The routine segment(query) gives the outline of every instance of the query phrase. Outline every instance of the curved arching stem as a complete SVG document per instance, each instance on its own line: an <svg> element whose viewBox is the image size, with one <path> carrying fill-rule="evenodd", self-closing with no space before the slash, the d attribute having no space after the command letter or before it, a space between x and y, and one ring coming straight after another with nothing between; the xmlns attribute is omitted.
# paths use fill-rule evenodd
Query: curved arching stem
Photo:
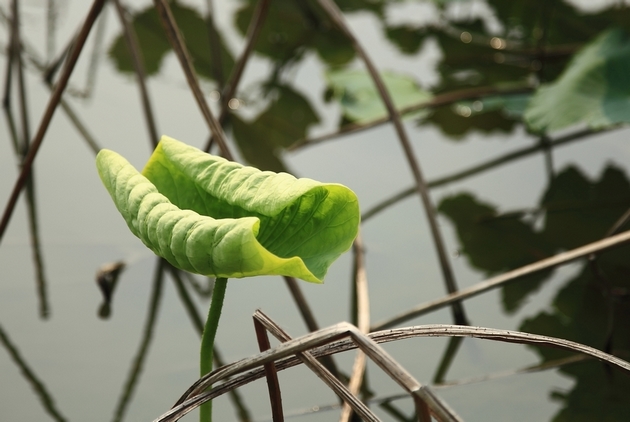
<svg viewBox="0 0 630 422"><path fill-rule="evenodd" d="M202 336L200 354L200 375L202 376L212 371L213 355L213 348L227 286L227 278L217 278L215 282L208 315ZM212 422L212 402L210 401L200 407L200 422Z"/></svg>

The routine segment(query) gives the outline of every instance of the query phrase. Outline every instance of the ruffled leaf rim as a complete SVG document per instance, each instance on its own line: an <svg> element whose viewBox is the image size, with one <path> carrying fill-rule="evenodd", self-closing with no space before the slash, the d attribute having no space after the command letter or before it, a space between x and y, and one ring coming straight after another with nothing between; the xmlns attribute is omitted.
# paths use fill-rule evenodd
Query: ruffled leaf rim
<svg viewBox="0 0 630 422"><path fill-rule="evenodd" d="M356 195L344 185L322 183L309 179L298 179L286 173L264 172L216 157L168 137L163 137L141 174L119 154L104 149L97 155L97 166L100 177L130 229L146 246L178 268L201 274L219 277L236 278L260 275L286 275L317 283L322 282L330 264L349 248L357 234L360 216Z"/></svg>

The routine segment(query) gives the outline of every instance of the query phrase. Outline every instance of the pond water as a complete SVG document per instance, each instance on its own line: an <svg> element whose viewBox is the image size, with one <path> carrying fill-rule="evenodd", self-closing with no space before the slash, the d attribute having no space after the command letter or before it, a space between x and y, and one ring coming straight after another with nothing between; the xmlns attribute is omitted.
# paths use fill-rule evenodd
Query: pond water
<svg viewBox="0 0 630 422"><path fill-rule="evenodd" d="M585 13L563 1L546 1L542 12L520 0L511 8L497 1L397 2L357 0L339 2L351 27L380 70L392 72L390 88L395 101L417 103L422 96L458 92L460 100L410 116L403 121L415 155L429 183L546 141L548 147L430 189L430 197L438 211L437 222L458 287L467 288L489 277L602 238L630 206L630 132L617 124L629 121L627 78L606 88L618 94L619 118L567 143L553 143L585 131L591 121L578 117L568 125L536 136L522 120L535 83L558 80L570 59L612 25L628 28L630 12L617 2L605 2ZM158 259L130 233L98 178L93 153L66 110L58 109L51 122L34 165L34 201L45 288L38 287L27 201L21 195L0 247L0 420L152 420L163 414L198 377L199 334L172 276L165 274L152 329L146 331ZM358 56L313 2L273 4L239 86L232 118L226 125L231 148L240 162L351 187L358 196L363 213L415 183L393 125L386 124L301 148L287 148L296 141L335 132L339 127L384 116ZM593 420L621 420L628 411L630 385L622 373L591 361L524 373L515 370L567 358L570 354L540 347L464 339L441 379L454 385L436 386L436 392L465 420ZM582 342L629 360L628 295L630 267L627 248L601 255L596 271L580 260L462 302L470 325L539 333ZM112 1L95 26L73 74L64 100L99 146L117 151L141 170L152 150L137 85ZM410 195L362 223L372 325L447 293L427 219L418 195ZM151 1L125 2L146 55L147 85L158 131L202 149L210 133L165 36L155 32ZM32 139L51 95L36 64L56 59L83 21L90 6L85 1L19 2L29 130ZM230 280L216 344L226 364L258 352L251 314L260 308L295 337L309 332L281 277ZM207 100L218 116L217 85L224 78L207 56L209 41L203 20L211 3L228 73L245 45L244 34L255 2L177 1L171 7L182 25ZM337 420L336 396L306 368L298 367L280 373L284 410L298 421ZM348 252L331 267L323 286L299 282L321 328L352 319L352 256ZM433 384L450 341L442 337L391 342L383 347L422 383ZM4 208L20 169L12 144L8 113L0 121L0 197ZM266 384L261 379L238 390L252 421L271 420ZM103 264L125 262L113 295L108 319L98 315L104 300L95 278ZM370 362L367 383L376 400L402 394L400 387ZM374 403L373 410L384 420L412 420L412 401L392 400L393 409ZM229 396L215 400L215 420L240 420ZM185 277L183 285L202 319L210 300ZM401 324L455 323L448 307ZM9 109L22 135L17 70L14 66ZM2 47L10 43L11 1L2 1ZM348 352L334 358L345 373L350 373L354 354ZM471 96L467 90L492 86L502 93ZM534 52L528 41L537 30L547 33ZM334 85L349 69L357 72L342 84ZM492 49L493 36L508 46ZM627 52L620 49L621 64L630 63ZM207 288L208 280L196 276L195 283ZM133 376L140 355L142 370Z"/></svg>

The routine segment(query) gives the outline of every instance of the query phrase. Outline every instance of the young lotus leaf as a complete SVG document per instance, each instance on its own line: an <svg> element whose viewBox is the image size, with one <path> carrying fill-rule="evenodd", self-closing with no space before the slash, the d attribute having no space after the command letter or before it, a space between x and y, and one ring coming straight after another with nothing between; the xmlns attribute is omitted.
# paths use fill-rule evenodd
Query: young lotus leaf
<svg viewBox="0 0 630 422"><path fill-rule="evenodd" d="M347 187L337 184L326 184L303 178L299 179L285 173L264 172L216 157L164 136L141 174L122 157L113 151L103 150L97 155L97 166L100 177L130 229L146 246L178 268L201 274L228 278L261 275L288 275L312 282L321 283L331 263L350 247L357 233L360 218L357 196Z"/></svg>

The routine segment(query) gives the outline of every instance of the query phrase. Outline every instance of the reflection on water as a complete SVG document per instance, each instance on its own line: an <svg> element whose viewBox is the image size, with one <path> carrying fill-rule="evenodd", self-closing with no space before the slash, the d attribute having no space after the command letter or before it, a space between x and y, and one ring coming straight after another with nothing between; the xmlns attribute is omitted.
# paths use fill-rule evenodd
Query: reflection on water
<svg viewBox="0 0 630 422"><path fill-rule="evenodd" d="M448 248L459 254L449 264L462 287L626 230L630 200L630 154L621 124L629 122L630 86L624 70L630 63L626 40L630 9L621 2L587 13L562 0L474 1L405 3L381 0L340 0L336 2L382 72L395 104L400 107L430 186ZM205 146L209 136L179 68L159 16L151 2L118 2L135 38L125 37L112 1L103 11L48 133L13 219L0 244L0 340L8 354L0 359L0 417L15 420L106 420L150 420L164 412L197 377L197 349L212 281L183 274L157 261L127 232L97 179L90 148L109 147L140 163L149 153L145 120L153 112L161 130L197 146ZM364 235L373 320L387 318L444 293L439 267L419 202L402 201L417 192L395 139L377 91L351 43L316 1L215 2L169 2L200 83L240 159L259 168L349 184L358 194L364 210ZM511 345L506 350L455 339L441 342L392 345L393 354L420 380L450 386L439 391L466 420L557 420L624 420L629 412L630 378L603 364L548 347ZM491 294L463 303L471 323L569 339L630 360L629 247L619 247L578 263L569 271L551 269L503 285L496 300ZM38 4L8 0L0 3L5 51L4 138L0 160L0 197L7 199L67 51L89 5L51 1ZM299 336L306 328L282 280L267 278L251 281L232 280L219 337L220 365L257 352L249 316L260 306ZM357 318L350 286L351 261L349 257L332 268L326 286L292 285L292 295L303 295L313 311L309 328ZM330 420L337 399L316 381L300 373L281 380L286 409L307 408L300 420ZM246 387L215 403L218 420L263 420L270 411L263 384ZM370 367L365 390L383 420L414 420L410 401L394 399L400 391ZM435 60L434 86L423 86L419 63ZM449 313L441 311L407 324L451 321ZM146 77L148 107L137 100L136 82ZM334 363L345 377L352 366L342 355ZM251 55L241 55L248 35L255 34ZM472 378L478 383L473 392L457 380ZM241 79L232 74L240 59L246 66ZM94 276L105 262L120 262L112 267ZM129 43L135 41L143 54L135 57ZM522 373L541 371L535 378Z"/></svg>
<svg viewBox="0 0 630 422"><path fill-rule="evenodd" d="M591 181L573 166L555 175L542 197L539 207L529 210L498 214L495 207L481 202L470 194L464 193L442 200L439 209L456 225L463 252L469 259L472 265L490 275L533 262L563 250L568 250L613 234L612 229L622 230L628 225L626 212L630 207L630 181L621 169L608 165L599 180ZM630 269L628 257L630 248L623 247L598 256L593 256L585 263L578 275L564 282L551 304L551 308L526 319L518 329L522 331L564 338L595 347L626 359L630 358L628 314L630 302L628 294ZM568 392L554 392L553 397L563 403L563 408L557 416L557 420L622 420L629 410L627 399L630 385L626 376L594 362L563 366L560 371L576 380L576 386ZM502 288L503 307L506 311L513 312L551 276L552 271L545 271ZM568 353L543 347L533 347L545 362L566 357Z"/></svg>

